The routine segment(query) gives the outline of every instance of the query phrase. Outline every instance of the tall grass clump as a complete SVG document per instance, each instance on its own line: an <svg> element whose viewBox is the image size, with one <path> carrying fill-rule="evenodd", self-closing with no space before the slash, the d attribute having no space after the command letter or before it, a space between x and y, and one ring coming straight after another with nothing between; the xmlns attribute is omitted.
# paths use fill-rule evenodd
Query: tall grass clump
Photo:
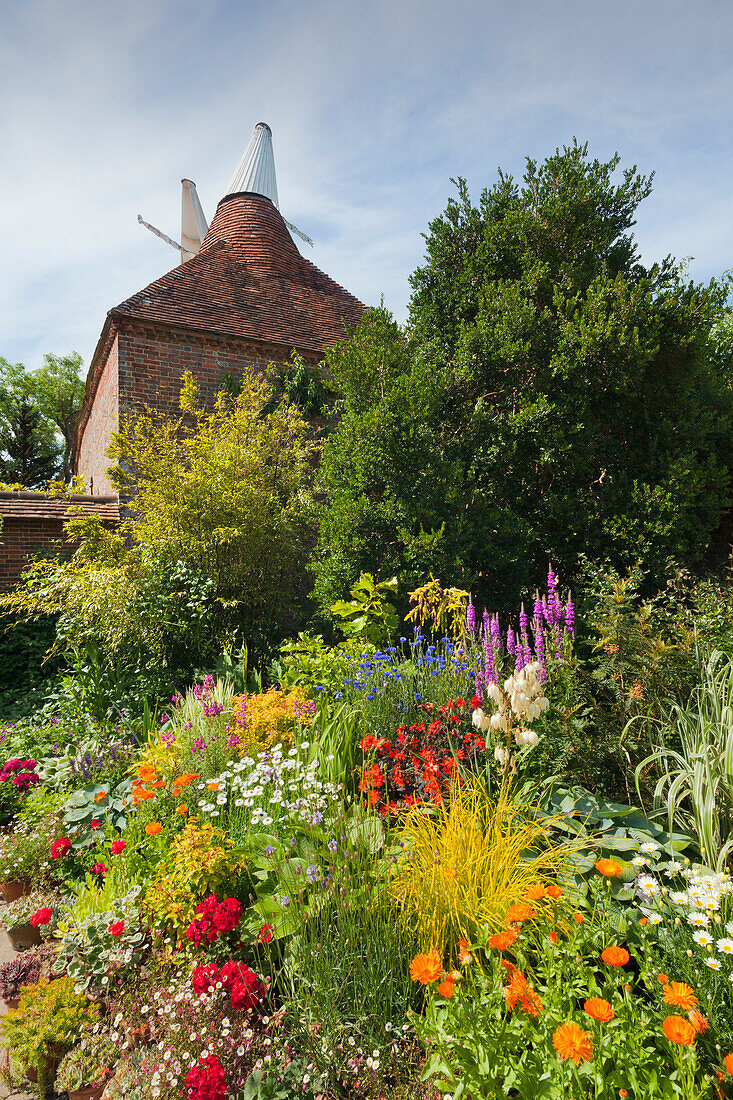
<svg viewBox="0 0 733 1100"><path fill-rule="evenodd" d="M670 703L665 716L658 722L659 746L636 767L636 786L640 796L640 778L645 769L655 763L662 773L654 789L654 807L658 814L666 814L670 833L673 825L697 839L704 860L718 870L723 869L733 855L733 657L714 649L699 665L699 682L686 704Z"/></svg>
<svg viewBox="0 0 733 1100"><path fill-rule="evenodd" d="M529 885L561 877L569 869L574 848L572 843L558 843L552 837L552 822L505 787L493 796L486 779L478 775L452 787L449 798L430 808L418 804L406 813L397 826L400 849L386 890L404 925L414 929L421 950L436 949L444 955L462 939L473 940L478 929L488 926L489 931L502 930L508 906L523 900Z"/></svg>

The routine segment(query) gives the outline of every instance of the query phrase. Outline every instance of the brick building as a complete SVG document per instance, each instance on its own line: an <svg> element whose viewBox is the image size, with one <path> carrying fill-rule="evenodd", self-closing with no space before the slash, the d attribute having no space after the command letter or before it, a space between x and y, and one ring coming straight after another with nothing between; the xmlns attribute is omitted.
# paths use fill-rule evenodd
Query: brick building
<svg viewBox="0 0 733 1100"><path fill-rule="evenodd" d="M9 590L33 557L71 557L76 544L65 539L63 524L70 508L99 514L105 524L113 525L119 521L119 509L116 497L94 497L83 495L60 498L37 492L16 492L2 491L0 495L0 518L2 522L0 534L0 591Z"/></svg>
<svg viewBox="0 0 733 1100"><path fill-rule="evenodd" d="M245 370L262 370L271 362L283 362L295 351L311 364L321 361L325 349L339 341L361 318L366 307L301 255L279 210L270 129L261 122L208 228L198 205L197 216L201 240L196 239L195 222L186 226L185 198L193 185L184 180L183 257L189 256L179 266L109 311L90 366L83 406L76 431L74 471L85 479L91 496L114 495L107 474L106 445L122 418L145 405L164 413L177 414L182 374L191 370L203 398L210 400L223 387L227 375L239 378Z"/></svg>

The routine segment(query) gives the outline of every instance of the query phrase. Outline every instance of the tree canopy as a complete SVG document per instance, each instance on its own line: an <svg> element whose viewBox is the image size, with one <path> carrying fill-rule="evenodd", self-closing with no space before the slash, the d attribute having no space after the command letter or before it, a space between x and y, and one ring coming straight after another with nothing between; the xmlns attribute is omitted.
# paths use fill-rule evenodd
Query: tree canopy
<svg viewBox="0 0 733 1100"><path fill-rule="evenodd" d="M20 364L12 364L0 357L0 481L22 484L28 488L40 488L59 475L67 484L72 477L71 463L75 425L84 395L84 382L80 375L82 360L76 352L66 356L45 355L43 365L30 373Z"/></svg>
<svg viewBox="0 0 733 1100"><path fill-rule="evenodd" d="M630 168L620 173L618 156L605 163L589 157L586 146L575 143L538 164L529 159L521 183L504 174L472 204L465 182L427 232L425 263L413 274L409 325L402 330L383 308L369 313L354 336L328 353L329 368L343 405L344 417L326 445L320 479L328 503L321 513L319 543L313 562L321 606L344 594L363 568L413 584L429 569L496 605L528 586L550 556L569 577L582 553L624 568L639 563L659 580L669 561L698 566L731 501L732 455L730 365L724 353L726 283L692 283L669 257L647 268L641 263L632 231L636 210L651 189L651 179Z"/></svg>

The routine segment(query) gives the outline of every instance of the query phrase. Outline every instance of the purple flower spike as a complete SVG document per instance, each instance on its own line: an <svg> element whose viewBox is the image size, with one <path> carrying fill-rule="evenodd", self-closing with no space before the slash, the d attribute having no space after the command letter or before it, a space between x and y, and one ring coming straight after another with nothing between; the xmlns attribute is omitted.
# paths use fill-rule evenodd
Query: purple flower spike
<svg viewBox="0 0 733 1100"><path fill-rule="evenodd" d="M484 639L489 634L490 628L490 617L488 611L484 610L482 618L483 632Z"/></svg>
<svg viewBox="0 0 733 1100"><path fill-rule="evenodd" d="M470 599L466 611L466 626L469 633L474 634L476 627L476 613L475 608Z"/></svg>
<svg viewBox="0 0 733 1100"><path fill-rule="evenodd" d="M507 651L511 656L515 655L517 647L513 630L510 627L507 632L507 636L506 645Z"/></svg>
<svg viewBox="0 0 733 1100"><path fill-rule="evenodd" d="M568 593L568 599L565 608L565 632L569 637L573 638L575 633L575 617L574 606L571 593Z"/></svg>

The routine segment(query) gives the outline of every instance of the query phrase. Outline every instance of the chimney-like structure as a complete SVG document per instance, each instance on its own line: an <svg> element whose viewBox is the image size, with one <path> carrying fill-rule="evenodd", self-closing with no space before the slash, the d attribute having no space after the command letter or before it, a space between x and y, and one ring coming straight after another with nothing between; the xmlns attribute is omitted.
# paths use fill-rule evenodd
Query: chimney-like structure
<svg viewBox="0 0 733 1100"><path fill-rule="evenodd" d="M191 371L203 400L211 403L230 378L234 381L246 371L264 371L271 362L285 362L294 351L313 364L320 362L326 348L340 341L360 320L366 307L301 255L279 210L271 131L265 123L259 123L208 229L194 190L189 189L190 208L184 218L182 244L193 253L188 260L110 310L89 369L85 397L76 433L74 469L101 495L113 492L107 474L106 445L122 419L146 406L163 415L178 416L182 374Z"/></svg>

